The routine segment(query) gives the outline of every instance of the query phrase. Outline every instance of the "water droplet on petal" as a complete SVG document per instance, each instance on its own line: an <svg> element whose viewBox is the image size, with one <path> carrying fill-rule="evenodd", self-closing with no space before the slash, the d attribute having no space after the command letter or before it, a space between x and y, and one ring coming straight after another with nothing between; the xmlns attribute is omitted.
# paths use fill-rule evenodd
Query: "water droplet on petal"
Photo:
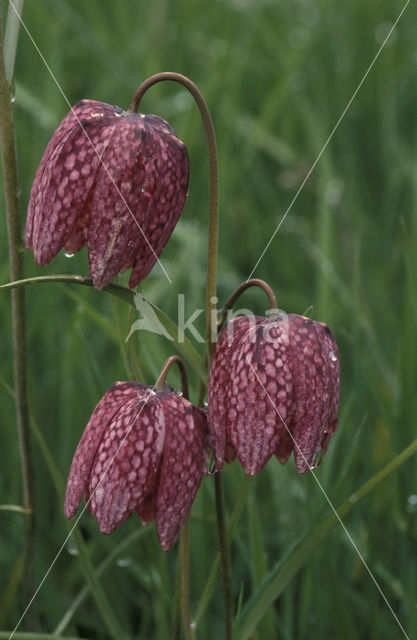
<svg viewBox="0 0 417 640"><path fill-rule="evenodd" d="M149 198L151 194L150 194L148 190L147 190L145 185L142 185L140 190L143 195L143 197L148 198Z"/></svg>
<svg viewBox="0 0 417 640"><path fill-rule="evenodd" d="M330 353L330 357L331 361L335 362L336 360L337 362L337 357L336 355L332 350Z"/></svg>
<svg viewBox="0 0 417 640"><path fill-rule="evenodd" d="M71 258L76 254L72 253L65 251L64 254L66 258Z"/></svg>
<svg viewBox="0 0 417 640"><path fill-rule="evenodd" d="M172 391L173 394L181 397L183 394L183 392L178 388L174 388Z"/></svg>

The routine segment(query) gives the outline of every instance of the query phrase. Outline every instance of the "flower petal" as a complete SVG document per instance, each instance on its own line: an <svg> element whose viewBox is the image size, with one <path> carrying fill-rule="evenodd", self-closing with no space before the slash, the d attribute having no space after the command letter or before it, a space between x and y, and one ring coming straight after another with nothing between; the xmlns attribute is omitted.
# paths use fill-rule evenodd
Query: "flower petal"
<svg viewBox="0 0 417 640"><path fill-rule="evenodd" d="M233 383L228 416L228 435L235 448L240 461L247 474L254 475L260 471L275 451L280 441L287 433L292 396L292 381L287 352L289 339L286 315L282 314L276 319L263 319L241 339L239 349L233 354L231 362Z"/></svg>
<svg viewBox="0 0 417 640"><path fill-rule="evenodd" d="M90 271L96 288L102 288L107 284L124 268L133 264L135 253L143 240L146 216L152 214L152 200L146 189L152 192L155 181L155 169L151 159L154 154L153 141L147 134L147 128L142 117L136 114L131 114L121 118L113 130L111 142L103 155L103 165L99 168L91 208L88 235L88 242Z"/></svg>
<svg viewBox="0 0 417 640"><path fill-rule="evenodd" d="M89 486L92 510L103 533L109 533L121 524L146 500L155 492L160 462L163 450L165 437L165 419L158 396L148 386L146 391L140 390L140 396L126 402L114 416L99 446L91 472Z"/></svg>
<svg viewBox="0 0 417 640"><path fill-rule="evenodd" d="M193 502L204 472L205 457L204 453L205 445L204 432L206 427L205 422L205 413L183 398L167 393L163 403L166 422L166 433L157 500L157 513L156 517L158 537L162 548L167 550L173 545L177 538Z"/></svg>
<svg viewBox="0 0 417 640"><path fill-rule="evenodd" d="M149 273L163 250L177 223L184 205L188 190L189 167L188 154L185 145L179 140L171 127L163 120L155 116L145 116L145 122L148 128L148 136L153 139L153 155L149 156L145 170L149 176L149 165L153 166L155 173L151 172L154 180L144 185L144 197L148 194L150 200L145 218L145 225L143 231L146 237L139 237L140 242L137 248L131 276L129 282L131 288L136 287Z"/></svg>
<svg viewBox="0 0 417 640"><path fill-rule="evenodd" d="M66 115L55 132L48 144L42 158L34 179L29 202L26 226L26 245L29 249L33 247L33 233L35 218L39 225L39 220L43 215L43 204L45 193L55 169L55 165L56 159L65 143L70 136L75 130L80 128L79 122L85 124L90 119L95 119L110 115L114 113L114 108L110 105L92 100L82 100L75 105Z"/></svg>
<svg viewBox="0 0 417 640"><path fill-rule="evenodd" d="M290 317L290 335L292 376L295 382L295 390L292 434L296 443L294 447L294 457L297 468L300 473L304 473L310 469L318 466L323 434L329 422L330 410L330 384L331 380L325 357L322 350L321 341L315 321L291 313Z"/></svg>
<svg viewBox="0 0 417 640"><path fill-rule="evenodd" d="M86 427L76 450L71 466L66 489L65 502L65 514L68 519L75 514L82 496L86 488L97 449L106 430L113 417L123 404L132 397L137 396L138 388L144 386L125 382L117 382L109 389L97 405Z"/></svg>
<svg viewBox="0 0 417 640"><path fill-rule="evenodd" d="M242 335L247 331L250 325L250 318L246 316L241 316L231 320L224 328L219 338L211 365L208 390L208 440L214 456L217 470L221 471L225 457L225 453L227 445L226 436L226 426L228 419L228 411L231 394L232 374L230 368L230 360ZM233 448L230 444L228 448L228 455L227 460L233 459Z"/></svg>
<svg viewBox="0 0 417 640"><path fill-rule="evenodd" d="M113 119L108 117L86 119L68 135L63 145L58 148L51 158L50 180L44 190L39 215L35 214L33 232L33 246L36 263L41 266L51 261L70 237L79 218L88 213L90 196L103 151L109 143L114 126Z"/></svg>

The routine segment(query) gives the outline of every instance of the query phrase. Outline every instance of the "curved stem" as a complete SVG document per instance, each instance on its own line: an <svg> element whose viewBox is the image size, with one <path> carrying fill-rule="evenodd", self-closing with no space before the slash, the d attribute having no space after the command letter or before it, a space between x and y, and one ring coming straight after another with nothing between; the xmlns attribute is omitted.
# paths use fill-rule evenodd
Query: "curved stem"
<svg viewBox="0 0 417 640"><path fill-rule="evenodd" d="M217 149L215 133L209 109L200 91L192 81L183 75L172 72L163 72L150 77L141 84L137 90L130 105L129 112L137 112L144 93L155 84L162 81L175 81L187 88L193 97L200 111L206 135L208 151L210 184L209 209L209 225L208 258L206 294L206 331L208 351L208 366L210 366L211 359L214 352L217 337L216 320L216 282L218 235L219 201L219 186Z"/></svg>
<svg viewBox="0 0 417 640"><path fill-rule="evenodd" d="M183 361L178 355L173 355L166 360L162 368L161 372L155 385L155 389L158 391L163 391L165 386L166 380L167 375L169 370L173 364L177 364L180 372L181 379L182 395L188 400L189 396L188 387L188 380L185 366Z"/></svg>
<svg viewBox="0 0 417 640"><path fill-rule="evenodd" d="M227 316L227 312L231 309L239 297L249 288L255 286L261 288L266 294L268 298L270 306L270 310L274 311L278 309L276 297L272 289L265 281L258 279L250 279L239 285L229 298L221 310L221 314L217 324L219 332L223 326Z"/></svg>
<svg viewBox="0 0 417 640"><path fill-rule="evenodd" d="M34 469L31 443L27 393L26 364L27 366L25 312L25 298L24 289L14 289L12 293L12 321L15 401L23 490L23 507L32 513L26 520L23 558L22 595L25 601L30 601L34 588L34 546L35 528L34 505ZM6 75L4 59L1 18L0 16L0 136L6 211L11 280L19 280L23 278L23 250L20 219L18 171L10 87ZM33 622L36 617L32 614Z"/></svg>
<svg viewBox="0 0 417 640"><path fill-rule="evenodd" d="M205 130L208 148L210 183L208 256L206 290L206 328L207 350L207 367L209 371L217 339L216 286L218 235L219 203L219 186L217 148L215 134L210 113L202 94L193 82L184 76L171 72L155 74L143 82L135 93L129 111L137 113L141 99L146 91L155 84L165 80L178 82L189 90L196 102L200 112ZM225 512L220 474L218 472L215 476L216 490L216 503L217 523L222 564L225 607L225 618L226 640L231 639L233 615L232 584L229 551L226 532ZM204 397L205 385L202 384L200 390L200 405Z"/></svg>

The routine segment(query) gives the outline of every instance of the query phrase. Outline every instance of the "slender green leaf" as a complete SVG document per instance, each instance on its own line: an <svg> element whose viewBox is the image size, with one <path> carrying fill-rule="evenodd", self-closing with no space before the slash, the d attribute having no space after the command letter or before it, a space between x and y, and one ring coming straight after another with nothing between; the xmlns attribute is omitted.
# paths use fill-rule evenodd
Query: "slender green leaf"
<svg viewBox="0 0 417 640"><path fill-rule="evenodd" d="M81 566L92 593L96 602L97 606L110 633L117 640L128 636L122 631L111 606L102 588L97 575L93 569L85 543L79 528L75 527L72 533L76 545L78 549L78 556L81 562ZM64 481L53 456L40 430L32 418L31 423L32 429L44 456L45 461L54 483L59 499L63 500ZM73 525L69 523L71 529Z"/></svg>
<svg viewBox="0 0 417 640"><path fill-rule="evenodd" d="M13 76L16 53L18 41L21 22L20 19L23 9L24 0L13 0L13 3L9 1L9 6L6 25L4 44L4 59L7 83L11 84Z"/></svg>
<svg viewBox="0 0 417 640"><path fill-rule="evenodd" d="M163 312L155 305L146 300L141 294L135 292L135 305L147 321L149 329L159 333L171 341L177 350L194 370L197 374L203 383L207 385L208 381L206 368L200 356L190 341L185 336L183 331ZM132 325L131 334L134 329L134 325Z"/></svg>
<svg viewBox="0 0 417 640"><path fill-rule="evenodd" d="M152 530L150 527L143 527L134 531L117 545L106 557L94 572L97 577L101 576L105 570L112 566L112 565L119 555L125 551L133 542L136 542ZM91 591L91 584L87 583L80 591L68 608L65 614L55 629L53 633L60 636L65 630L78 608L79 608Z"/></svg>
<svg viewBox="0 0 417 640"><path fill-rule="evenodd" d="M60 636L52 634L43 633L17 632L12 635L13 631L0 631L0 640L8 640L12 636L14 640L87 640L79 636L75 637L70 637L68 636L64 638Z"/></svg>
<svg viewBox="0 0 417 640"><path fill-rule="evenodd" d="M282 593L288 584L305 564L313 552L330 533L340 521L357 503L377 486L417 451L417 438L401 453L363 485L353 494L328 518L314 529L310 535L301 537L292 547L289 553L279 562L274 566L260 586L253 594L244 607L242 614L241 627L236 640L247 640L256 628L258 624L273 603Z"/></svg>
<svg viewBox="0 0 417 640"><path fill-rule="evenodd" d="M155 305L144 298L140 294L119 285L111 284L102 289L123 300L133 306L137 306L144 316L155 330L166 337L197 374L202 382L207 386L208 380L207 369L202 359L193 345L172 320L161 310ZM56 282L82 285L92 287L93 285L91 278L75 275L63 275L33 277L1 285L0 291L10 290L14 288L31 284L52 283ZM134 330L134 325L130 331Z"/></svg>
<svg viewBox="0 0 417 640"><path fill-rule="evenodd" d="M0 512L3 511L13 512L18 513L25 515L29 515L33 512L31 510L26 508L19 505L5 504L0 504Z"/></svg>

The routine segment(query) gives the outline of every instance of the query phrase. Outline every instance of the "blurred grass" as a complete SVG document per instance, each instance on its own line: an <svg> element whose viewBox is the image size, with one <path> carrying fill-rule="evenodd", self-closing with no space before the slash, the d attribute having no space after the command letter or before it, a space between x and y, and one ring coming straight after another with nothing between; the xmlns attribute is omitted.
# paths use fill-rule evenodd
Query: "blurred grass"
<svg viewBox="0 0 417 640"><path fill-rule="evenodd" d="M221 187L219 294L220 303L239 282L247 278L340 115L402 6L399 2L306 0L138 1L26 0L23 18L71 103L86 96L127 107L137 86L149 74L169 69L188 75L200 86L212 111L219 147ZM340 346L342 365L340 425L318 474L333 503L338 504L415 437L417 408L417 241L417 139L415 121L417 103L415 27L417 8L411 4L255 273L275 287L281 308L302 314L312 304L314 317L330 324ZM30 400L33 413L64 477L68 471L75 446L98 399L114 381L125 377L111 300L92 291L67 292L63 285L27 289ZM332 636L342 639L401 637L399 630L342 531L337 528L291 585L259 628L259 638L308 640ZM153 87L141 107L168 119L188 146L191 163L190 194L181 219L161 259L174 283L171 287L158 266L140 287L141 293L176 318L177 293L185 293L186 313L203 306L206 252L207 168L204 136L196 109L184 89L170 85ZM347 526L411 638L417 636L417 544L416 465L413 459L346 517ZM299 477L291 461L283 468L273 459L255 482L232 547L236 601L241 585L246 600L254 586L300 534L329 511L312 477ZM172 624L176 553L162 554L152 533L130 548L102 576L103 589L132 638L167 638ZM68 108L25 33L21 33L17 55L15 113L22 192L22 224L35 170L50 135ZM66 534L62 505L56 498L44 459L35 445L38 536L37 574L40 581ZM217 549L212 480L206 478L192 512L192 611L196 608ZM85 583L69 543L37 597L42 631L52 632ZM13 628L23 607L11 593L19 561L22 515L0 513L0 628ZM14 411L10 396L0 384L2 427L0 458L0 503L20 503L20 478ZM101 536L92 517L85 514L81 524L94 566L98 566L108 554L140 525L134 517L109 537ZM153 383L170 345L151 334L136 336L136 345L147 382ZM92 600L88 599L79 607L66 632L75 637L106 638L106 631ZM0 377L11 384L12 372L9 295L0 299ZM86 273L85 251L70 260L59 255L50 266L38 270L27 251L26 274ZM221 638L222 628L221 584L198 628L198 638ZM236 464L225 471L226 499L231 511L243 475ZM0 216L0 280L9 280L4 215ZM242 304L262 313L265 304L261 295L248 291ZM128 328L129 310L121 306L122 322Z"/></svg>

